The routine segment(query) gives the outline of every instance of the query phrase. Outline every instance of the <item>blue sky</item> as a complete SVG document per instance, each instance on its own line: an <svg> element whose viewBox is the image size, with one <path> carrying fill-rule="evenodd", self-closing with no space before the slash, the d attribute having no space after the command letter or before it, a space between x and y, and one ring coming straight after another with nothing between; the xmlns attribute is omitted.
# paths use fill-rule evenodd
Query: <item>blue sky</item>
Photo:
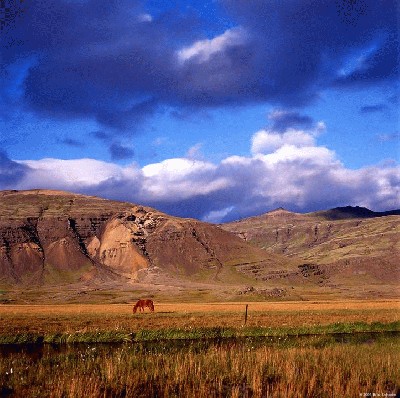
<svg viewBox="0 0 400 398"><path fill-rule="evenodd" d="M399 70L398 3L394 1L271 1L261 0L155 1L114 0L102 3L91 0L35 0L28 2L5 1L0 14L0 189L55 188L146 204L176 215L218 222L254 215L282 206L294 211L310 211L351 204L382 210L400 207L399 132Z"/></svg>

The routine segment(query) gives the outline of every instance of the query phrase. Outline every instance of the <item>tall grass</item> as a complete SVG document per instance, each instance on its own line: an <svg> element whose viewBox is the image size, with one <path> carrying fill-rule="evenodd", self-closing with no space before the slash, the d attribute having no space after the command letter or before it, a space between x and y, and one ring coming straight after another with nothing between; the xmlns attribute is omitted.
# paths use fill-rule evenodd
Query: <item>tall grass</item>
<svg viewBox="0 0 400 398"><path fill-rule="evenodd" d="M343 344L314 344L298 343L265 345L253 343L250 339L245 345L236 343L199 345L186 343L172 348L166 345L149 346L145 345L131 345L107 346L89 345L72 348L67 346L36 352L19 352L9 353L0 357L0 396L59 397L199 397L292 397L296 398L357 397L375 393L388 396L399 393L400 379L397 366L400 361L400 344L398 338L379 341L366 341L361 345L351 343Z"/></svg>

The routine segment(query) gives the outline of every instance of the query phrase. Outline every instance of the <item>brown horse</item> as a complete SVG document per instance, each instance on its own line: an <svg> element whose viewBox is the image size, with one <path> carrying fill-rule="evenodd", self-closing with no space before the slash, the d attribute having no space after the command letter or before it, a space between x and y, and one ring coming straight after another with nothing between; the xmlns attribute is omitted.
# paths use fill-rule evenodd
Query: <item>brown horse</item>
<svg viewBox="0 0 400 398"><path fill-rule="evenodd" d="M138 308L139 308L140 311L144 311L146 306L147 307L149 308L151 312L154 312L154 305L152 300L148 299L141 299L137 301L133 308L133 313L136 313Z"/></svg>

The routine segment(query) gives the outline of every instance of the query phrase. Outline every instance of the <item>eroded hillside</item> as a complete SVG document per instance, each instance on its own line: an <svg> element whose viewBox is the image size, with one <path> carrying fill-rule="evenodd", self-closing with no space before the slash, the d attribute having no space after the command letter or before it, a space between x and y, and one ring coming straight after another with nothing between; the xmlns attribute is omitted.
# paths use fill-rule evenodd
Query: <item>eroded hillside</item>
<svg viewBox="0 0 400 398"><path fill-rule="evenodd" d="M43 285L91 281L128 280L135 282L163 283L182 278L204 281L222 282L226 279L245 278L245 274L239 272L242 264L253 263L268 269L289 269L293 263L282 256L270 254L245 242L234 235L218 227L195 220L172 217L147 207L56 191L4 191L0 193L0 279L2 284L32 284Z"/></svg>

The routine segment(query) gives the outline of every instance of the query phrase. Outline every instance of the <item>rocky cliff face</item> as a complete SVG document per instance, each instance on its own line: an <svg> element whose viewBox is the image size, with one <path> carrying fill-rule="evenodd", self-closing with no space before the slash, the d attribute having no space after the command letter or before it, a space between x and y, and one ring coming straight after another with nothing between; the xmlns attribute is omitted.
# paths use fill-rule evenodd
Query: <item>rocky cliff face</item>
<svg viewBox="0 0 400 398"><path fill-rule="evenodd" d="M216 278L224 267L233 267L250 260L265 266L286 266L286 259L271 255L245 242L232 234L217 227L194 220L171 217L153 209L126 203L110 201L98 198L53 191L34 190L30 191L4 191L0 193L0 284L53 284L77 282L93 279L126 278L134 280L151 280L150 276L162 273L170 276L189 277L202 271L210 271Z"/></svg>

